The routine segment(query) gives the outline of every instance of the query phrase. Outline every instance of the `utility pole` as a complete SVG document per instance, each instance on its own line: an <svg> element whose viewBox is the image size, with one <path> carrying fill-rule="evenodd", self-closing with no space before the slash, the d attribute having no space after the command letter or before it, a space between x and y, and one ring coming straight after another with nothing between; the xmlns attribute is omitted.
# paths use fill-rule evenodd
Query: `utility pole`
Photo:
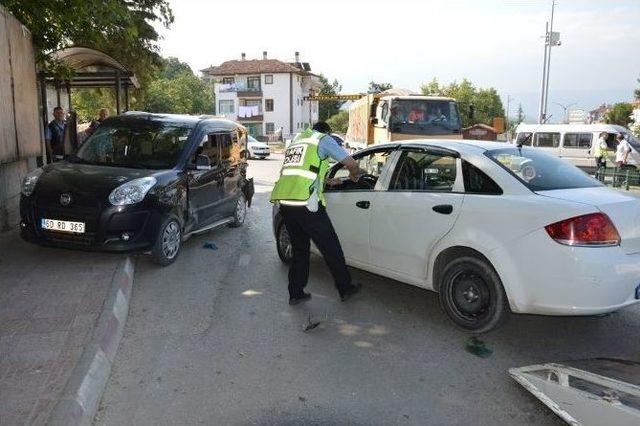
<svg viewBox="0 0 640 426"><path fill-rule="evenodd" d="M507 103L505 121L505 129L507 134L507 138L509 141L510 137L509 114L510 105L510 101L514 99L509 95L507 95Z"/></svg>
<svg viewBox="0 0 640 426"><path fill-rule="evenodd" d="M546 113L544 109L545 90L546 84L546 71L548 48L548 41L547 43L548 35L548 22L546 22L545 33L544 50L543 69L541 87L541 91L539 108L538 119L538 124L542 124L544 122Z"/></svg>
<svg viewBox="0 0 640 426"><path fill-rule="evenodd" d="M548 37L549 49L548 47L547 62L546 83L544 101L544 113L546 119L548 100L548 96L550 73L550 65L552 48L555 44L553 28L554 13L555 5L555 0L552 0L552 5L550 26L549 31Z"/></svg>
<svg viewBox="0 0 640 426"><path fill-rule="evenodd" d="M543 71L538 119L539 124L543 123L550 117L547 117L548 95L550 67L551 47L561 45L560 38L560 34L556 32L553 32L553 25L555 4L555 0L552 0L551 23L547 22L546 24L544 40L545 44L544 48Z"/></svg>

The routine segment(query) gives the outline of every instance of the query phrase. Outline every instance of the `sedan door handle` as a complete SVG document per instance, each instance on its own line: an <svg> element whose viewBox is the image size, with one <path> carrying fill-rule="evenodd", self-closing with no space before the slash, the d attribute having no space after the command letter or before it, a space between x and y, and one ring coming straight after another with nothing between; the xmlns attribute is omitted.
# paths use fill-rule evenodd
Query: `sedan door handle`
<svg viewBox="0 0 640 426"><path fill-rule="evenodd" d="M453 206L451 205L445 204L443 205L437 205L432 208L435 212L442 214L447 214L445 215L451 214L453 210Z"/></svg>
<svg viewBox="0 0 640 426"><path fill-rule="evenodd" d="M370 206L370 202L368 201L359 201L355 203L358 208L364 209L368 209Z"/></svg>

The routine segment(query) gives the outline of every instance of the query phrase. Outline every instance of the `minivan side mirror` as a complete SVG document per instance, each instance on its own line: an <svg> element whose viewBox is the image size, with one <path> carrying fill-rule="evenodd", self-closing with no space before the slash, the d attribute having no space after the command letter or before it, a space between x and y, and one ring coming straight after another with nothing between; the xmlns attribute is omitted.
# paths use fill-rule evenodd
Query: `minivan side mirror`
<svg viewBox="0 0 640 426"><path fill-rule="evenodd" d="M211 169L211 165L209 157L205 155L201 154L200 154L196 156L196 170L209 170Z"/></svg>

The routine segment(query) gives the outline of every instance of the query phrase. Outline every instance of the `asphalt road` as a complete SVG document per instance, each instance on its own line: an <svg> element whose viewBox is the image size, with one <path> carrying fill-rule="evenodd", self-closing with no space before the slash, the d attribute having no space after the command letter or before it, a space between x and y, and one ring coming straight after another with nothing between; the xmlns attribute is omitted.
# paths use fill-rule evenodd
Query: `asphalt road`
<svg viewBox="0 0 640 426"><path fill-rule="evenodd" d="M493 354L483 359L464 350L469 335L455 328L442 313L435 293L353 269L354 278L364 284L363 295L349 303L340 303L322 259L314 256L308 289L314 294L311 302L290 308L287 302L287 270L278 259L272 234L268 193L278 174L281 156L266 160L250 161L250 173L255 176L257 194L244 228L220 229L188 241L175 264L165 268L154 266L145 256L138 259L130 315L123 340L95 423L100 425L233 424L563 424L560 420L507 375L508 367L599 356L640 358L640 308L632 308L603 318L574 318L513 316L502 328L482 338ZM322 324L309 332L302 331L309 318ZM208 241L216 243L217 251L201 248Z"/></svg>

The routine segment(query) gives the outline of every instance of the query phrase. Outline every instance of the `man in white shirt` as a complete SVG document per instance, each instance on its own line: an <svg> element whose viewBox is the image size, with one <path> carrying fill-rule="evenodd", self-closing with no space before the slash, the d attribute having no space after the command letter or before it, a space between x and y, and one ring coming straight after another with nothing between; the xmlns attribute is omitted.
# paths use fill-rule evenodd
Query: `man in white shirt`
<svg viewBox="0 0 640 426"><path fill-rule="evenodd" d="M629 143L625 139L623 134L618 134L616 137L617 142L616 155L616 167L620 168L626 165L628 161L628 157L631 151L631 147Z"/></svg>

